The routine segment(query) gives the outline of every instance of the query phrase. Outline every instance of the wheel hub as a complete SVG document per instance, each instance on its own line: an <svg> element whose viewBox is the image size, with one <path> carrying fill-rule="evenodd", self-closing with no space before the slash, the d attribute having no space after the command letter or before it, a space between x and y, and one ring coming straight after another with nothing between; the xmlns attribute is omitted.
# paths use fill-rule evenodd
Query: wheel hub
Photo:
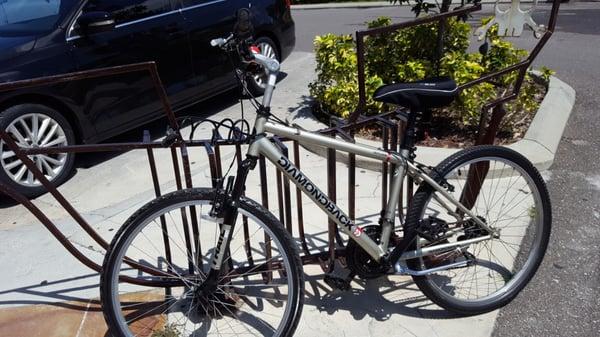
<svg viewBox="0 0 600 337"><path fill-rule="evenodd" d="M474 219L468 219L463 226L464 230L464 234L459 236L457 239L458 241L462 241L476 238L484 236L491 234L490 233L477 224ZM486 224L488 222L482 217L477 217Z"/></svg>
<svg viewBox="0 0 600 337"><path fill-rule="evenodd" d="M5 130L13 139L18 146L26 148L50 147L55 146L67 146L68 142L64 131L58 122L46 115L37 113L30 113L18 117L8 125ZM40 186L41 184L18 158L14 152L10 150L4 142L0 141L0 165L9 178L19 185L30 187ZM61 173L67 160L67 154L44 154L28 156L47 179L51 181Z"/></svg>
<svg viewBox="0 0 600 337"><path fill-rule="evenodd" d="M192 305L195 309L195 313L205 316L211 316L211 317L227 315L228 314L232 315L234 313L242 306L243 302L240 296L233 291L233 289L228 289L225 287L217 287L213 290L206 289L195 291L192 300Z"/></svg>
<svg viewBox="0 0 600 337"><path fill-rule="evenodd" d="M214 317L215 315L220 316L224 314L231 314L237 310L243 303L239 295L235 293L232 287L228 287L226 283L219 284L219 278L214 274L209 274L207 278L200 284L196 286L192 291L192 305L196 308L196 312L201 315L205 315Z"/></svg>

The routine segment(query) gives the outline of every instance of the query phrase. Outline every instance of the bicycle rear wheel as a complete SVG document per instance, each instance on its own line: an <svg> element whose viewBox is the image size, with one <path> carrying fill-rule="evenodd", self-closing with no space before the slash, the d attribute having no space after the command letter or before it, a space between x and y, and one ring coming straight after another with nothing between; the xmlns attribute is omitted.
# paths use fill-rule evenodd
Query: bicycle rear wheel
<svg viewBox="0 0 600 337"><path fill-rule="evenodd" d="M498 146L478 146L460 152L443 161L430 174L437 181L444 180L455 189L449 192L490 227L499 230L498 234L489 239L473 243L464 248L445 251L432 255L408 260L406 265L415 270L425 270L452 264L457 267L420 276L412 276L415 282L423 293L435 303L448 310L467 315L484 313L506 305L521 291L534 275L542 260L548 244L551 226L551 205L546 185L536 168L523 156L507 148ZM448 209L443 206L444 197L425 183L421 185L415 195L407 215L405 227L406 237L412 238L412 249L420 249L435 245L483 238L490 235L466 215L455 209Z"/></svg>
<svg viewBox="0 0 600 337"><path fill-rule="evenodd" d="M208 288L206 280L219 235L220 225L208 215L216 192L208 189L192 189L174 192L154 200L135 213L117 233L105 258L101 280L101 299L105 318L112 334L119 337L144 336L152 337L229 335L270 336L292 336L300 317L303 299L303 280L302 265L292 238L269 212L250 199L240 198L239 216L217 285ZM118 281L126 276L140 284L131 284ZM142 267L132 268L132 261Z"/></svg>

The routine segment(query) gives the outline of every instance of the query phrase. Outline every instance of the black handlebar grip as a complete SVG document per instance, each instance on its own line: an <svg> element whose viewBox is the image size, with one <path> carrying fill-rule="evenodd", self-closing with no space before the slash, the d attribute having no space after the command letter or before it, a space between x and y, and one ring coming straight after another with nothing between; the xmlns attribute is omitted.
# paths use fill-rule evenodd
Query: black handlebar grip
<svg viewBox="0 0 600 337"><path fill-rule="evenodd" d="M251 20L251 11L247 8L241 8L237 11L236 16L237 20L234 26L234 34L238 40L243 40L247 39L251 37L253 33L253 26Z"/></svg>

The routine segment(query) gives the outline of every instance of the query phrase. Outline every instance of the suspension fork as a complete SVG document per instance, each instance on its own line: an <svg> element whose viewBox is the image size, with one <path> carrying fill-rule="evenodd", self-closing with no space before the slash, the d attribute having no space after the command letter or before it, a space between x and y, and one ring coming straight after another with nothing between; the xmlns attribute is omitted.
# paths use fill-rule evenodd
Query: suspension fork
<svg viewBox="0 0 600 337"><path fill-rule="evenodd" d="M237 170L236 178L232 188L215 192L218 193L223 193L222 204L215 209L217 219L224 219L222 220L218 242L210 265L211 267L207 277L207 282L217 284L221 273L221 270L225 262L225 257L228 255L230 242L233 234L238 214L239 201L244 191L247 177L250 171L255 168L258 158L247 154L247 158L243 160Z"/></svg>

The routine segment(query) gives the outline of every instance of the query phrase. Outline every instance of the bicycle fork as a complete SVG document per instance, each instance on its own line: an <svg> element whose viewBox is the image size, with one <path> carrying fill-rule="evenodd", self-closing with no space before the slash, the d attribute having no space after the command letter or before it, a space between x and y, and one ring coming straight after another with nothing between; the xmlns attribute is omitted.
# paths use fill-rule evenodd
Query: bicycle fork
<svg viewBox="0 0 600 337"><path fill-rule="evenodd" d="M231 257L227 257L229 253L229 246L233 235L238 214L239 200L243 194L248 174L256 165L258 158L253 156L247 155L247 157L240 165L237 170L237 173L234 184L230 184L223 190L217 190L215 200L211 211L211 215L218 219L220 226L220 232L216 247L210 263L210 270L204 283L202 288L216 289L221 277L222 269L225 264Z"/></svg>

